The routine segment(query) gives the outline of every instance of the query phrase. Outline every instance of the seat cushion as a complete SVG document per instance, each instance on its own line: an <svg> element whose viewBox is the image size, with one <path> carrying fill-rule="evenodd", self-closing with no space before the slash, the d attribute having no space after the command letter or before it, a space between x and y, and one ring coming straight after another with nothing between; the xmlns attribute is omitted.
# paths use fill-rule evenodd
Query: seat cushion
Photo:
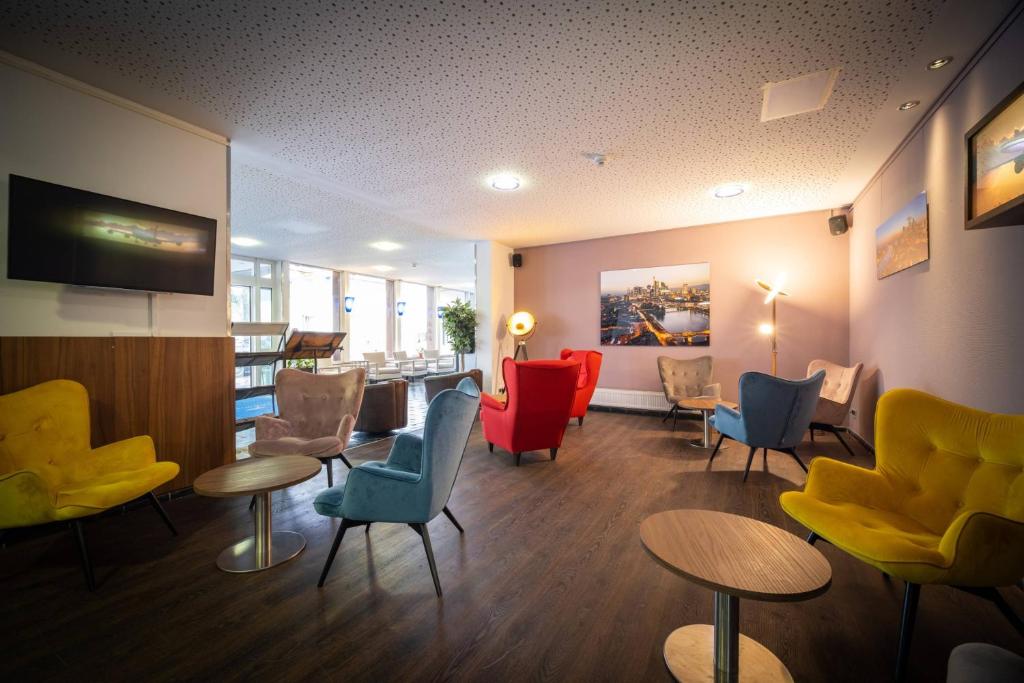
<svg viewBox="0 0 1024 683"><path fill-rule="evenodd" d="M947 673L947 683L1010 683L1024 680L1024 658L1005 649L986 643L964 643L954 648L950 654Z"/></svg>
<svg viewBox="0 0 1024 683"><path fill-rule="evenodd" d="M341 484L325 489L318 493L314 500L314 508L316 512L324 516L339 517L343 517L342 509L344 498L346 482L342 482Z"/></svg>
<svg viewBox="0 0 1024 683"><path fill-rule="evenodd" d="M56 491L55 518L59 520L76 518L83 515L82 509L102 510L129 502L149 492L174 478L180 471L179 464L171 462L157 462L145 467L133 470L111 472L90 479L68 482Z"/></svg>
<svg viewBox="0 0 1024 683"><path fill-rule="evenodd" d="M309 439L310 440L293 437L287 437L276 439L257 440L250 444L248 448L251 455L259 457L268 456L293 455L303 455L320 458L335 456L342 452L342 445L339 438L332 436Z"/></svg>

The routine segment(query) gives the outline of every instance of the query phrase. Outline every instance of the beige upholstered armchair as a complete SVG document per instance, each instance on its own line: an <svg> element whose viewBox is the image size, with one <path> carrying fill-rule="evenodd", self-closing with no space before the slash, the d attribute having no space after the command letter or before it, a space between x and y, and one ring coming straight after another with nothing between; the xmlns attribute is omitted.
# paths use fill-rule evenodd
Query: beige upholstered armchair
<svg viewBox="0 0 1024 683"><path fill-rule="evenodd" d="M267 415L257 416L255 424L256 440L249 445L250 456L269 457L283 455L304 455L318 458L326 465L329 486L333 486L332 460L339 457L351 470L351 465L343 452L355 427L362 402L365 384L365 369L355 368L339 374L315 374L293 369L282 369L276 375L276 390L280 413L279 418Z"/></svg>
<svg viewBox="0 0 1024 683"><path fill-rule="evenodd" d="M679 407L678 403L681 399L702 397L719 398L721 394L721 384L712 383L713 369L713 361L711 356L703 356L693 359L677 359L659 355L657 362L665 398L671 405L662 422L673 416L673 430L674 430Z"/></svg>
<svg viewBox="0 0 1024 683"><path fill-rule="evenodd" d="M813 442L815 430L827 431L834 434L852 457L853 452L841 433L848 430L844 423L849 413L863 364L859 363L851 367L846 367L823 360L812 360L808 367L807 376L809 377L821 370L825 370L825 379L821 389L818 404L810 425L810 435Z"/></svg>
<svg viewBox="0 0 1024 683"><path fill-rule="evenodd" d="M398 366L387 361L385 352L367 352L362 354L367 365L368 372L367 376L370 382L384 381L402 378L402 374Z"/></svg>

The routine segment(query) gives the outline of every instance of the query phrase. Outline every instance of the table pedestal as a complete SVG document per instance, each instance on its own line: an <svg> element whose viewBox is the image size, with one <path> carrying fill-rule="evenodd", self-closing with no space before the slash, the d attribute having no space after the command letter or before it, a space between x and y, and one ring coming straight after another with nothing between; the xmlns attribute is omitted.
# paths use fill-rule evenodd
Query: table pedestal
<svg viewBox="0 0 1024 683"><path fill-rule="evenodd" d="M783 663L769 650L758 642L739 633L738 624L739 598L716 591L715 596L715 626L704 624L681 627L670 634L664 644L664 657L671 674L682 683L793 683L792 677Z"/></svg>
<svg viewBox="0 0 1024 683"><path fill-rule="evenodd" d="M217 566L225 572L240 573L260 571L280 564L298 555L305 548L305 538L295 531L272 531L271 492L257 493L254 520L254 536L245 539L223 550L218 557Z"/></svg>
<svg viewBox="0 0 1024 683"><path fill-rule="evenodd" d="M709 418L712 413L706 410L700 410L703 420L703 436L702 440L690 440L689 442L692 447L708 449L714 447L711 443ZM723 442L720 449L724 449L727 448L727 444Z"/></svg>

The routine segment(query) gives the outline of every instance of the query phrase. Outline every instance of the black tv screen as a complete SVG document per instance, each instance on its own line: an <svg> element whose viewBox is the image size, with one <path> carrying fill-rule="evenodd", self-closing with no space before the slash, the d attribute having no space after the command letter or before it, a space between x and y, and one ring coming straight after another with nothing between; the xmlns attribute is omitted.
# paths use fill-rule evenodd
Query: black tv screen
<svg viewBox="0 0 1024 683"><path fill-rule="evenodd" d="M8 278L110 288L206 295L213 295L216 245L216 220L32 179L11 174L9 179Z"/></svg>

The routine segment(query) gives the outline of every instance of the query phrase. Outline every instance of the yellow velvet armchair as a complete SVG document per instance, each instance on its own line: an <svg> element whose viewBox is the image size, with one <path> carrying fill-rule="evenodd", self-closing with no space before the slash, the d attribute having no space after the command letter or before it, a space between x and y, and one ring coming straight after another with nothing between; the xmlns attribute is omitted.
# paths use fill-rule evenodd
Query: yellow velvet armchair
<svg viewBox="0 0 1024 683"><path fill-rule="evenodd" d="M880 397L876 413L876 468L869 470L822 457L812 461L804 491L783 493L780 502L785 512L810 530L809 543L820 538L887 574L906 581L896 668L897 681L904 677L921 583L955 586L992 599L1019 629L1020 621L994 588L1014 584L1024 576L1024 415L989 414L908 389L894 389Z"/></svg>
<svg viewBox="0 0 1024 683"><path fill-rule="evenodd" d="M93 591L95 583L80 519L146 495L173 534L177 532L152 491L178 475L179 465L172 462L157 462L152 439L147 436L134 437L93 449L90 444L90 423L88 393L81 384L67 380L54 380L0 397L0 530L63 521L70 522L78 544L87 585Z"/></svg>

